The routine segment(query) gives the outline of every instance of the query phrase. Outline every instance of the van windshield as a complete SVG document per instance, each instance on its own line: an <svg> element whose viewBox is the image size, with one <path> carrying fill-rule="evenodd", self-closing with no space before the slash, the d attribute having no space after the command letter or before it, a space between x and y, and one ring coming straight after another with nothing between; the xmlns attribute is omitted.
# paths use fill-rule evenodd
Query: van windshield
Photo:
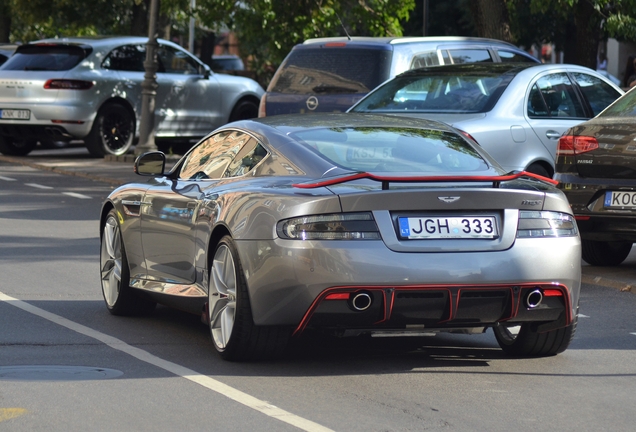
<svg viewBox="0 0 636 432"><path fill-rule="evenodd" d="M272 81L269 91L279 93L314 95L337 94L365 94L389 78L392 51L385 49L346 48L325 48L317 47L312 49L301 48L292 51Z"/></svg>

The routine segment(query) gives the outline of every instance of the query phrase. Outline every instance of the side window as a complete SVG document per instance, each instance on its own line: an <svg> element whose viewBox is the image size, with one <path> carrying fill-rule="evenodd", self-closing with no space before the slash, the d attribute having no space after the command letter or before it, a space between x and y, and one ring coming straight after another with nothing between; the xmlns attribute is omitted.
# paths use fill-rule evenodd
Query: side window
<svg viewBox="0 0 636 432"><path fill-rule="evenodd" d="M464 63L489 62L494 62L488 50L486 49L458 49L456 50L449 50L452 60L453 64Z"/></svg>
<svg viewBox="0 0 636 432"><path fill-rule="evenodd" d="M582 92L585 98L592 109L594 117L598 114L620 96L619 92L611 86L602 80L594 76L584 73L572 73Z"/></svg>
<svg viewBox="0 0 636 432"><path fill-rule="evenodd" d="M235 177L244 175L250 172L267 154L266 150L255 139L251 137L243 147L237 154L234 159L229 165L224 174L223 177Z"/></svg>
<svg viewBox="0 0 636 432"><path fill-rule="evenodd" d="M524 55L515 52L503 50L497 50L497 54L498 54L502 62L532 62L535 60L529 56Z"/></svg>
<svg viewBox="0 0 636 432"><path fill-rule="evenodd" d="M179 178L185 180L208 179L218 179L224 177L243 175L254 167L264 155L257 154L257 147L260 147L254 138L240 131L224 131L212 136L198 145L189 154L180 171ZM260 153L265 151L261 148Z"/></svg>
<svg viewBox="0 0 636 432"><path fill-rule="evenodd" d="M175 74L197 74L199 69L197 63L185 52L166 45L160 45L158 51L158 60L160 64L160 72Z"/></svg>
<svg viewBox="0 0 636 432"><path fill-rule="evenodd" d="M566 73L555 73L540 78L535 85L539 90L547 108L548 117L557 117L586 118L584 109L578 97L571 81ZM532 93L529 102L532 103Z"/></svg>
<svg viewBox="0 0 636 432"><path fill-rule="evenodd" d="M549 115L547 105L544 99L543 95L536 84L532 88L529 95L527 111L529 117L535 118L538 117L548 117Z"/></svg>
<svg viewBox="0 0 636 432"><path fill-rule="evenodd" d="M145 49L145 45L125 45L116 48L111 51L103 61L102 66L105 69L127 71L144 72L144 63L146 54Z"/></svg>
<svg viewBox="0 0 636 432"><path fill-rule="evenodd" d="M435 66L440 64L438 54L436 51L430 51L432 52L421 53L414 56L411 66L411 69L415 69L430 66Z"/></svg>

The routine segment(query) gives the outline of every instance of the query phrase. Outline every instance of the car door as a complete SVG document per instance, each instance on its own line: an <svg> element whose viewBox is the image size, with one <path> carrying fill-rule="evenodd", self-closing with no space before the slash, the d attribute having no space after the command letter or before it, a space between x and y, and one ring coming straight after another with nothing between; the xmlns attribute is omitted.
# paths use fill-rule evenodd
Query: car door
<svg viewBox="0 0 636 432"><path fill-rule="evenodd" d="M173 137L199 137L204 136L212 130L223 124L222 111L222 101L220 87L214 75L211 75L206 66L194 59L187 51L171 45L160 44L158 50L158 60L160 65L157 75L158 86L164 88L166 93L165 97L161 102L157 101L156 109L157 117L157 136Z"/></svg>
<svg viewBox="0 0 636 432"><path fill-rule="evenodd" d="M102 68L116 72L118 74L120 81L116 88L116 93L122 95L132 104L137 114L137 130L139 127L139 123L141 114L142 94L142 83L144 79L145 71L144 64L146 56L146 46L143 44L127 44L115 48L108 54L102 64ZM155 107L164 105L170 89L164 85L157 86L155 100ZM158 115L157 109L155 112L155 125L157 125Z"/></svg>
<svg viewBox="0 0 636 432"><path fill-rule="evenodd" d="M214 208L208 204L218 197L214 190L221 179L243 175L254 167L261 158L254 152L255 140L243 132L226 130L211 136L198 144L186 157L174 179L166 177L158 181L158 184L148 189L143 199L141 219L141 238L149 280L177 283L194 283L196 278L197 257L202 255L197 253L197 232L210 229L208 221L216 218L204 209ZM252 143L249 151L242 150L248 143ZM203 218L204 227L198 226L199 218Z"/></svg>
<svg viewBox="0 0 636 432"><path fill-rule="evenodd" d="M552 156L554 161L558 139L565 131L590 117L584 105L575 88L574 84L566 72L544 74L531 84L526 107L526 118L535 135Z"/></svg>

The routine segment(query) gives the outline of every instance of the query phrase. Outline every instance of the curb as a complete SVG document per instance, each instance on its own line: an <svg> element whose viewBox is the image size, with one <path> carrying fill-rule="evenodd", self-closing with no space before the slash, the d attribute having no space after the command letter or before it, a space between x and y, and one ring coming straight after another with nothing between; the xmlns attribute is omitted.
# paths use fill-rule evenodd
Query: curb
<svg viewBox="0 0 636 432"><path fill-rule="evenodd" d="M55 167L51 167L26 161L8 156L0 155L0 160L7 162L30 167L36 169L53 172L65 175L75 176L106 183L117 186L121 185L123 181L90 174L82 172Z"/></svg>

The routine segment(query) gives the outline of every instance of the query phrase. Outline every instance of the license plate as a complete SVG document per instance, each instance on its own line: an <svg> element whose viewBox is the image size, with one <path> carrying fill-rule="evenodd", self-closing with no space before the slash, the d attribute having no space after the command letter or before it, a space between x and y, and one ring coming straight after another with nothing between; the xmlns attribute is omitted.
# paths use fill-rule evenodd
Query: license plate
<svg viewBox="0 0 636 432"><path fill-rule="evenodd" d="M0 119L23 120L30 120L30 110L14 109L0 109Z"/></svg>
<svg viewBox="0 0 636 432"><path fill-rule="evenodd" d="M496 218L492 216L468 216L464 217L399 217L400 237L407 239L493 239L498 237Z"/></svg>
<svg viewBox="0 0 636 432"><path fill-rule="evenodd" d="M628 191L608 191L605 193L604 208L627 209L636 209L636 192Z"/></svg>

